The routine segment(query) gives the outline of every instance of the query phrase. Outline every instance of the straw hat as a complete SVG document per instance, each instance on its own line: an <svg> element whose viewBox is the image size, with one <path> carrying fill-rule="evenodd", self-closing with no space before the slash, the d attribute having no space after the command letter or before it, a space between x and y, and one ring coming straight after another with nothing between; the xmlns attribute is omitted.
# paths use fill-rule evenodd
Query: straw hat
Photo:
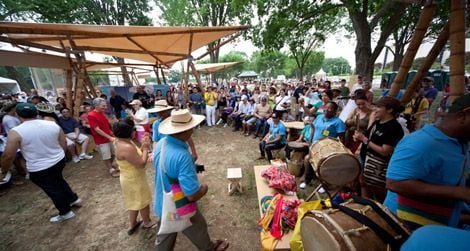
<svg viewBox="0 0 470 251"><path fill-rule="evenodd" d="M55 107L52 105L48 103L38 103L36 106L37 110L45 113L54 113L55 111Z"/></svg>
<svg viewBox="0 0 470 251"><path fill-rule="evenodd" d="M167 110L170 110L176 107L170 106L169 106L166 100L159 100L155 102L155 107L147 110L148 113L156 113Z"/></svg>
<svg viewBox="0 0 470 251"><path fill-rule="evenodd" d="M136 99L133 100L133 101L128 104L133 105L138 105L142 106L142 102L140 100Z"/></svg>
<svg viewBox="0 0 470 251"><path fill-rule="evenodd" d="M200 115L192 115L188 109L182 109L180 110L173 110L170 117L161 122L158 130L161 134L165 134L170 135L180 133L191 129L195 127L201 123L205 118L204 116Z"/></svg>

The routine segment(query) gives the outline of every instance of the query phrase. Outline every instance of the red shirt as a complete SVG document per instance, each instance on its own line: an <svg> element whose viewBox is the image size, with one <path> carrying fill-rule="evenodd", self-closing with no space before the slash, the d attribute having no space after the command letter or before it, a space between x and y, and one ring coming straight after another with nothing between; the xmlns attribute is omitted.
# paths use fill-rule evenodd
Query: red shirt
<svg viewBox="0 0 470 251"><path fill-rule="evenodd" d="M110 126L109 122L106 116L103 112L98 112L94 110L88 113L88 115L89 125L90 123L91 132L95 142L95 144L99 145L100 144L104 144L110 142L108 138L102 136L95 131L95 127L99 127L102 131L111 136L113 135Z"/></svg>

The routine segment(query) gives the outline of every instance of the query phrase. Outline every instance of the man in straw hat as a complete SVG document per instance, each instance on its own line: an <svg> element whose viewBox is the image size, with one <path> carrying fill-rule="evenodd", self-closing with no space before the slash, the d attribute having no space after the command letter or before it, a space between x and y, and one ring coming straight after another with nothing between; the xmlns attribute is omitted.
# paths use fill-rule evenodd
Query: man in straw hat
<svg viewBox="0 0 470 251"><path fill-rule="evenodd" d="M176 107L168 105L167 101L165 100L157 100L153 109L146 110L150 113L156 112L158 115L158 119L153 123L152 128L153 133L152 138L152 139L155 143L155 144L167 135L160 133L158 129L160 125L160 123L171 115L171 111ZM197 160L198 156L196 150L195 145L191 137L187 142L189 146L194 160Z"/></svg>
<svg viewBox="0 0 470 251"><path fill-rule="evenodd" d="M205 118L200 115L193 115L186 109L174 110L169 117L162 121L159 127L159 132L168 136L158 142L155 148L155 155L154 159L156 183L155 184L155 202L154 209L157 215L161 218L162 214L163 192L162 185L162 180L166 191L171 191L169 179L173 181L177 180L183 194L186 199L185 203L194 203L203 197L208 192L208 186L205 184L199 184L195 166L193 160L186 143L191 137L193 132L193 128L199 125ZM209 236L206 221L203 215L195 208L195 213L191 218L192 226L186 228L183 232L199 250L226 250L229 245L227 241L220 241L212 242ZM177 233L157 235L156 242L157 250L173 250L176 241Z"/></svg>
<svg viewBox="0 0 470 251"><path fill-rule="evenodd" d="M16 155L17 150L21 149L27 164L26 165L30 176L30 180L44 191L51 199L60 213L49 220L53 224L73 218L75 215L71 209L72 206L80 205L81 199L72 190L62 175L62 171L65 166L65 154L66 144L65 135L59 126L55 123L48 121L37 119L38 111L35 105L30 103L21 103L16 106L16 111L22 122L22 124L10 130L6 147L2 157L0 176L0 180L3 180Z"/></svg>
<svg viewBox="0 0 470 251"><path fill-rule="evenodd" d="M456 99L439 125L428 125L401 140L394 152L390 161L386 175L386 184L388 191L384 204L393 212L408 223L410 227L415 228L424 225L432 224L457 226L463 202L470 203L470 188L465 186L470 168L468 143L470 139L470 93Z"/></svg>

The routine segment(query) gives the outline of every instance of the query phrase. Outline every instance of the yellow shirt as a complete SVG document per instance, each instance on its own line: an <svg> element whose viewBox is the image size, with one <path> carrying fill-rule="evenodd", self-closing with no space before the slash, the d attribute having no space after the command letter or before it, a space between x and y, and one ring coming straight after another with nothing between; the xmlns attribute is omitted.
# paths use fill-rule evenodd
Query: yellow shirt
<svg viewBox="0 0 470 251"><path fill-rule="evenodd" d="M429 101L425 98L423 97L416 112L421 112L427 109L428 109L429 105ZM416 98L413 98L405 107L404 114L408 114L412 115L412 111L414 106L415 106Z"/></svg>
<svg viewBox="0 0 470 251"><path fill-rule="evenodd" d="M204 95L204 99L207 105L212 106L216 105L215 104L215 100L217 99L217 94L213 92L209 93L210 92L205 92Z"/></svg>

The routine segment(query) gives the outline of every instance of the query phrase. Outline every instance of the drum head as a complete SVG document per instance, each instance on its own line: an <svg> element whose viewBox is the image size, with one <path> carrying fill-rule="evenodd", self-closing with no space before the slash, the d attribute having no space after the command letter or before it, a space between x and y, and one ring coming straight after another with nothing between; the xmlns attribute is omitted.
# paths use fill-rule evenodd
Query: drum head
<svg viewBox="0 0 470 251"><path fill-rule="evenodd" d="M308 149L308 147L305 143L301 142L293 141L291 141L287 143L288 147L294 150L304 150Z"/></svg>
<svg viewBox="0 0 470 251"><path fill-rule="evenodd" d="M320 178L327 183L332 185L341 186L345 185L355 180L358 176L360 172L360 166L359 162L355 156L348 154L340 153L331 155L324 160L321 164L321 168L316 170L318 173Z"/></svg>
<svg viewBox="0 0 470 251"><path fill-rule="evenodd" d="M320 250L325 251L336 251L341 250L340 245L330 230L322 223L318 220L312 215L306 215L302 220L300 230L301 233L303 246L305 251L316 251Z"/></svg>

